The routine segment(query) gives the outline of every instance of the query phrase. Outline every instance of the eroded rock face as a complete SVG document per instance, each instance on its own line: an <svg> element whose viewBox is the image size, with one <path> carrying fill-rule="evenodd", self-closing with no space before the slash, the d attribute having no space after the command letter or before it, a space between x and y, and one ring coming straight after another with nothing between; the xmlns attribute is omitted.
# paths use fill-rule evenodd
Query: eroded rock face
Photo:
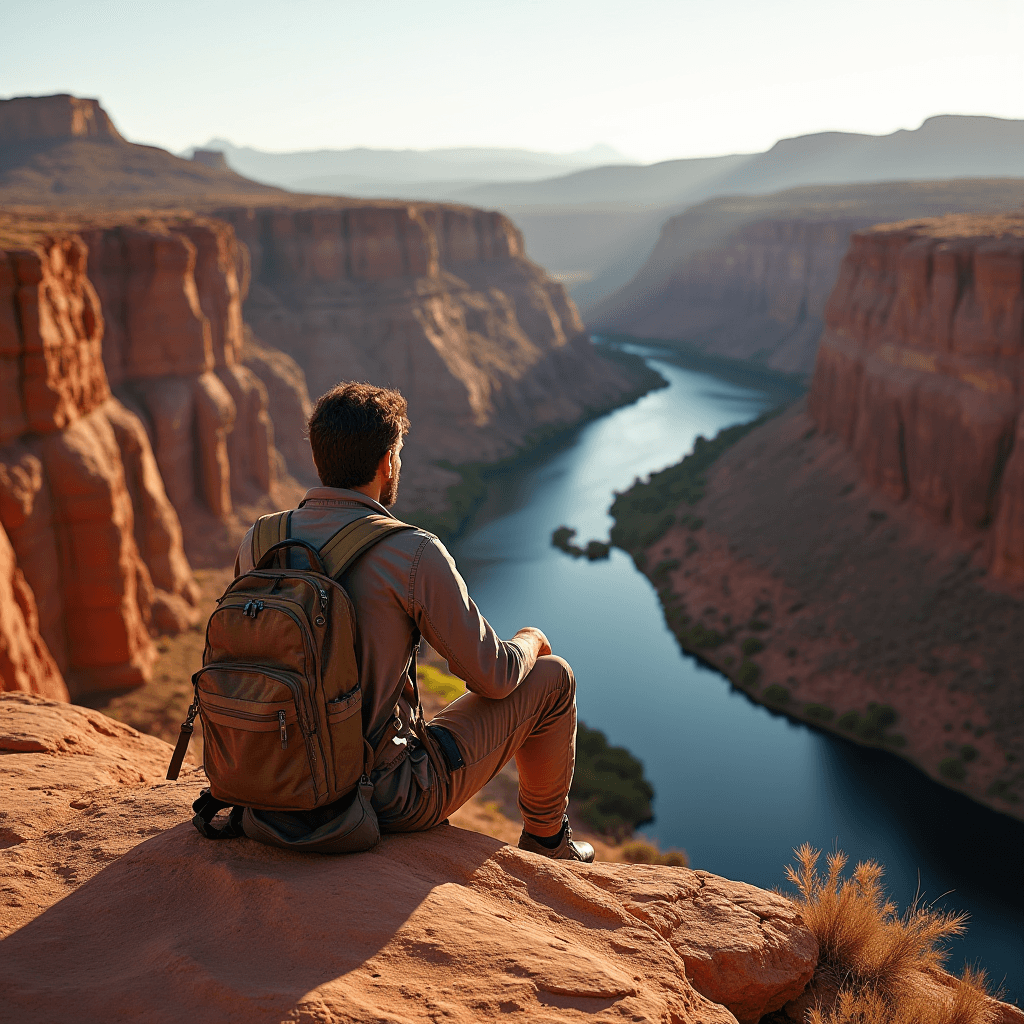
<svg viewBox="0 0 1024 1024"><path fill-rule="evenodd" d="M5 765L0 820L0 977L7 1006L36 1021L79 1020L105 1020L122 1015L177 1019L183 991L203 993L189 1003L188 1018L198 1021L334 1020L351 1022L448 1019L577 1020L581 1013L611 1018L726 1024L763 1006L779 1005L805 984L814 942L786 901L748 886L680 868L570 865L546 860L448 825L423 834L389 836L373 851L343 859L289 854L243 840L215 843L202 839L187 821L203 775L187 766L179 783L161 781L169 746L93 712L29 696L0 696L0 751Z"/></svg>
<svg viewBox="0 0 1024 1024"><path fill-rule="evenodd" d="M33 684L15 662L2 675L2 687L61 692L63 674L73 693L135 685L146 679L154 654L149 628L179 629L189 622L195 593L175 514L166 498L145 431L137 418L111 395L102 359L103 319L99 299L87 275L87 247L77 235L42 238L35 247L0 252L0 357L3 361L4 414L0 424L0 518L18 565L12 569L12 596L28 631L11 649L34 649L38 677ZM18 622L14 606L6 606L7 622Z"/></svg>
<svg viewBox="0 0 1024 1024"><path fill-rule="evenodd" d="M589 410L611 405L635 387L623 371L596 355L565 289L524 258L521 234L503 215L465 208L379 203L318 209L234 208L219 211L252 253L252 282L244 313L257 338L294 358L315 395L344 378L397 385L409 401L412 425L403 472L403 508L439 508L444 490L456 477L437 468L436 462L494 461L515 452L532 432L575 422ZM282 450L290 453L300 447L278 421ZM288 454L297 476L309 471Z"/></svg>
<svg viewBox="0 0 1024 1024"><path fill-rule="evenodd" d="M830 300L808 408L820 429L840 437L856 458L864 481L897 500L908 499L937 522L948 523L961 535L984 535L990 570L1012 584L1024 583L1021 482L1024 477L1024 447L1017 444L1024 392L1024 218L972 218L962 216L875 229L854 236Z"/></svg>
<svg viewBox="0 0 1024 1024"><path fill-rule="evenodd" d="M230 516L234 498L268 493L273 483L276 463L266 387L242 362L242 302L248 282L248 256L229 226L213 220L166 218L83 231L90 253L90 274L105 313L104 361L113 390L138 411L150 429L158 465L173 506L184 516L195 504L222 520Z"/></svg>

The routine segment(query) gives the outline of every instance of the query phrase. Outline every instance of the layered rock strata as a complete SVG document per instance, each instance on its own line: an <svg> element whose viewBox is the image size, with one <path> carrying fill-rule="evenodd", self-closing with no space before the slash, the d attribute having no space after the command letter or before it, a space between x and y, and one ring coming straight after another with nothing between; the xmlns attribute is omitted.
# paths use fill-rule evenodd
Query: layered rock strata
<svg viewBox="0 0 1024 1024"><path fill-rule="evenodd" d="M137 418L111 395L102 357L103 317L98 296L87 275L87 247L77 235L57 235L29 247L0 250L0 381L5 388L0 416L0 518L18 565L12 569L12 594L27 632L16 642L17 616L6 603L8 651L34 649L34 671L27 660L3 673L2 687L59 692L62 673L73 693L136 684L146 678L153 656L150 629L180 629L189 621L195 594L176 516L163 487L144 428Z"/></svg>
<svg viewBox="0 0 1024 1024"><path fill-rule="evenodd" d="M170 499L181 516L197 505L223 520L231 515L233 498L268 493L273 485L276 462L266 386L241 361L243 330L241 303L248 283L248 256L228 226L214 220L155 219L81 231L90 252L90 276L100 299L107 323L102 354L112 389L140 414L151 432L157 461Z"/></svg>
<svg viewBox="0 0 1024 1024"><path fill-rule="evenodd" d="M1024 184L1018 179L937 182L916 181L858 185L802 187L766 196L732 196L703 202L666 221L657 244L643 268L629 284L587 312L587 322L594 330L676 341L715 355L750 361L809 378L814 369L817 346L825 322L825 306L836 280L852 234L880 221L940 215L952 211L992 213L1016 207L1024 201Z"/></svg>
<svg viewBox="0 0 1024 1024"><path fill-rule="evenodd" d="M564 289L525 258L520 232L502 215L467 208L381 203L316 209L232 208L219 211L251 252L253 278L244 313L257 338L295 358L313 393L320 393L341 379L361 379L398 386L408 398L413 428L403 471L403 508L443 508L445 488L459 478L437 463L493 462L517 451L534 434L578 421L585 413L617 403L637 387L623 370L597 356Z"/></svg>
<svg viewBox="0 0 1024 1024"><path fill-rule="evenodd" d="M854 236L828 307L807 410L822 431L839 437L856 458L862 481L898 500L908 499L926 515L984 546L981 557L993 575L1017 585L1024 584L1024 412L1024 217L977 218L959 216L933 221L877 228Z"/></svg>
<svg viewBox="0 0 1024 1024"><path fill-rule="evenodd" d="M243 840L211 844L192 829L190 804L205 779L195 768L173 784L162 780L171 746L90 711L22 694L0 696L0 740L7 793L0 816L0 976L7 1006L38 1021L109 1019L124 1014L159 1019L180 1002L183 988L203 992L188 1008L196 1021L367 1020L476 1020L500 1015L523 1020L576 1021L581 1013L708 1024L757 1020L802 992L815 968L818 946L789 900L745 884L686 869L628 865L572 865L544 860L484 836L447 826L417 835L389 836L372 852L345 857L344 884L339 884L336 858L295 856Z"/></svg>

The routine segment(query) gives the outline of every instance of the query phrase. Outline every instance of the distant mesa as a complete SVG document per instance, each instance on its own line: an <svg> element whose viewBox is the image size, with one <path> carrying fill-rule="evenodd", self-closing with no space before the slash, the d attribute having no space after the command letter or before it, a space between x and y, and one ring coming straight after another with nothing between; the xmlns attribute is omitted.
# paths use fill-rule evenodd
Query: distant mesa
<svg viewBox="0 0 1024 1024"><path fill-rule="evenodd" d="M192 161L198 163L215 170L222 170L226 171L230 170L224 151L212 149L196 149L192 155Z"/></svg>
<svg viewBox="0 0 1024 1024"><path fill-rule="evenodd" d="M101 139L124 142L109 116L103 109L98 100L78 98L67 93L41 97L24 96L0 101L0 143L34 142L80 138Z"/></svg>

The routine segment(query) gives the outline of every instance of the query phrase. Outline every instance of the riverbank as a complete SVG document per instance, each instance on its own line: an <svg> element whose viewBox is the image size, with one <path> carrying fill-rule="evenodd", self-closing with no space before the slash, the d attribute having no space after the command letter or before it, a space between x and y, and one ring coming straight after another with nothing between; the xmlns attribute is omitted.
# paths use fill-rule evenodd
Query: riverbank
<svg viewBox="0 0 1024 1024"><path fill-rule="evenodd" d="M437 463L438 468L457 474L458 480L448 488L445 495L446 507L438 511L423 509L404 510L399 504L395 514L434 534L447 543L458 536L485 499L490 481L499 475L514 472L541 453L549 453L569 444L586 425L615 410L632 404L652 391L667 387L669 383L640 356L623 350L617 346L598 345L602 357L623 367L636 384L612 403L585 408L583 415L573 422L533 431L513 455L495 462Z"/></svg>
<svg viewBox="0 0 1024 1024"><path fill-rule="evenodd" d="M723 674L752 699L790 718L905 758L936 781L1006 815L1024 820L1024 714L1019 699L1024 682L1014 644L1024 625L1024 607L1018 595L996 585L977 564L977 552L920 519L905 507L859 485L854 463L836 442L819 435L800 404L772 420L728 429L680 463L619 495L612 507L612 542L629 553L657 590L667 623L683 649Z"/></svg>

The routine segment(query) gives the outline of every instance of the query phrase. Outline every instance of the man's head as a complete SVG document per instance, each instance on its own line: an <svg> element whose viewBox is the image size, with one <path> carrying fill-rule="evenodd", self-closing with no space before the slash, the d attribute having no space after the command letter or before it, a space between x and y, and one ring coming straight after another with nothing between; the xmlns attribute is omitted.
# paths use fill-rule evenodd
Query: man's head
<svg viewBox="0 0 1024 1024"><path fill-rule="evenodd" d="M395 503L397 493L400 464L399 454L403 437L410 429L406 401L398 391L355 382L342 382L317 399L308 424L308 434L314 460L321 481L326 487L357 488L373 483L386 456L390 469L386 474L380 500L386 507Z"/></svg>

